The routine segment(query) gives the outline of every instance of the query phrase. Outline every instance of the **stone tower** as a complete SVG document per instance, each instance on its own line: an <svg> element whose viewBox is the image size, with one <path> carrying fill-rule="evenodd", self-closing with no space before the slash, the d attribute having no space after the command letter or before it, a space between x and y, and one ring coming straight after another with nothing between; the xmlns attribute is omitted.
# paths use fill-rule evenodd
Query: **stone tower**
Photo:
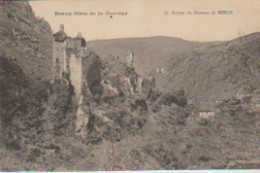
<svg viewBox="0 0 260 173"><path fill-rule="evenodd" d="M54 77L54 79L59 79L62 75L63 72L67 72L68 70L68 61L66 57L66 48L65 48L67 36L64 31L64 25L60 25L60 29L57 33L53 35L53 67L54 73L53 71Z"/></svg>
<svg viewBox="0 0 260 173"><path fill-rule="evenodd" d="M126 54L126 64L128 68L132 68L133 66L133 60L134 62L133 58L134 60L134 55L132 51L130 50L128 50Z"/></svg>
<svg viewBox="0 0 260 173"><path fill-rule="evenodd" d="M84 38L82 38L81 33L78 33L76 38L72 38L68 36L67 35L64 30L64 25L60 25L60 30L56 33L53 36L53 75L54 80L59 80L64 78L64 76L69 76L72 85L73 85L76 96L80 96L82 92L82 88L84 80L83 75L83 69L82 65L85 58L88 52L88 50L86 46L86 42Z"/></svg>

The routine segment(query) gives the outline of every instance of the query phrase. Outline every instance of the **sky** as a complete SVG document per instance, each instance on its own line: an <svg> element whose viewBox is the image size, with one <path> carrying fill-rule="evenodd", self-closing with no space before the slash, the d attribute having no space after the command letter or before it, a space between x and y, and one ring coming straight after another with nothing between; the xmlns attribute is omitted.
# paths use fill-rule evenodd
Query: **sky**
<svg viewBox="0 0 260 173"><path fill-rule="evenodd" d="M65 32L72 37L76 36L78 32L81 32L83 37L87 40L108 39L159 36L163 36L176 37L192 41L221 41L230 40L240 36L260 31L260 0L48 0L44 1L30 1L30 4L35 12L36 16L43 17L51 26L54 33L59 30L59 25L64 23ZM108 12L116 12L127 13L127 15L117 15L105 14ZM62 13L72 13L72 16L65 16L55 15L55 12ZM73 12L81 12L88 14L76 16ZM227 14L217 13L224 10L227 11ZM90 12L95 12L96 15L90 15ZM98 12L104 13L102 15L97 15Z"/></svg>

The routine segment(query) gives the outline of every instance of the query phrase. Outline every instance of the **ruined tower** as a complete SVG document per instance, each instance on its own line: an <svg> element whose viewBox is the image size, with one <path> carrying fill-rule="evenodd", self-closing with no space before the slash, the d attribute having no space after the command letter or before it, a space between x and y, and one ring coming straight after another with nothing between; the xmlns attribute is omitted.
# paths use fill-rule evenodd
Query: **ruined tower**
<svg viewBox="0 0 260 173"><path fill-rule="evenodd" d="M133 63L134 55L132 51L130 50L128 50L126 54L126 64L128 68L132 68L133 67Z"/></svg>
<svg viewBox="0 0 260 173"><path fill-rule="evenodd" d="M84 38L82 38L81 33L77 33L77 37L74 38L68 37L64 30L64 25L60 25L60 30L56 33L53 36L53 75L54 80L59 80L64 78L64 76L69 76L72 85L73 85L76 96L80 96L82 92L82 88L84 81L83 74L83 70L82 66L84 58L88 54L88 50L86 46L86 42Z"/></svg>

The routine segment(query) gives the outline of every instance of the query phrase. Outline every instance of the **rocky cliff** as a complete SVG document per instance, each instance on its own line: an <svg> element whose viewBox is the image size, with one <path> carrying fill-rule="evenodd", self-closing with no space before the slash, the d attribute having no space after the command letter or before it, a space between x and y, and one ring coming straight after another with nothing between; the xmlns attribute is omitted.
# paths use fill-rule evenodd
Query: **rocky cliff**
<svg viewBox="0 0 260 173"><path fill-rule="evenodd" d="M5 55L8 59L14 59L17 63L22 69L28 77L35 79L45 77L43 78L47 78L50 76L52 61L52 32L50 27L48 23L42 18L36 17L32 9L27 1L23 2L11 1L4 1L0 3L0 53Z"/></svg>

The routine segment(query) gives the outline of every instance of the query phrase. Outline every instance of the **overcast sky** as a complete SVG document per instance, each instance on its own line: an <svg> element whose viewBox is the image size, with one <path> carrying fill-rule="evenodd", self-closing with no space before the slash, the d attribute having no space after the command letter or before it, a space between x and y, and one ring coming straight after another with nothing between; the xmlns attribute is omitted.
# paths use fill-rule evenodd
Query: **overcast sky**
<svg viewBox="0 0 260 173"><path fill-rule="evenodd" d="M64 24L66 33L71 36L76 36L77 32L81 32L86 40L106 39L155 36L166 36L182 38L186 40L201 41L215 41L230 40L239 36L239 34L244 35L260 31L260 0L172 0L83 0L65 0L51 0L47 1L29 1L36 15L42 17L49 22L52 28L53 32L57 32L60 24ZM214 11L218 13L219 10L231 10L233 14L227 15L195 15L194 11L210 12ZM88 15L76 16L73 14L75 11L88 13L92 11L97 13L99 11L105 13L101 16L96 15L92 16ZM127 15L115 16L106 15L106 11L113 12L127 12ZM72 12L72 16L55 16L55 12ZM185 15L171 14L173 12L186 12L190 11L192 15L183 14ZM168 11L168 16L164 13Z"/></svg>

